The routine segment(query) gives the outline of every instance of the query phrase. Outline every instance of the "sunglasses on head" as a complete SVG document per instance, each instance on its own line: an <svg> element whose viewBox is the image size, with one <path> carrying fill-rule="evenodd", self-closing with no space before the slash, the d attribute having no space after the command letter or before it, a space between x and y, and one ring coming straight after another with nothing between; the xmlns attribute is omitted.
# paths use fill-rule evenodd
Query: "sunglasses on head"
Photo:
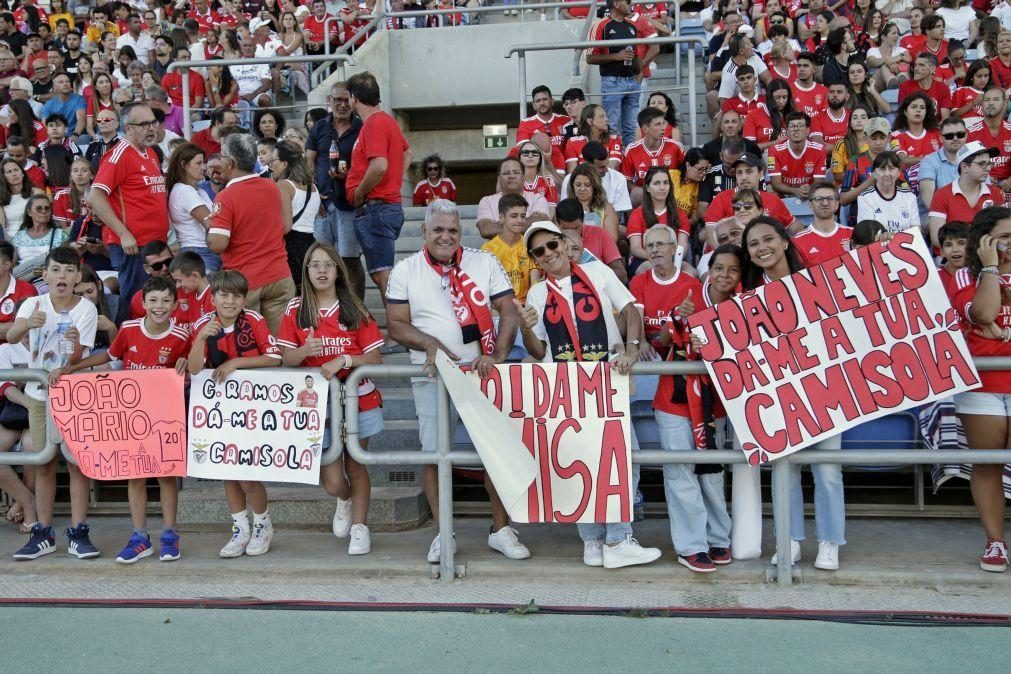
<svg viewBox="0 0 1011 674"><path fill-rule="evenodd" d="M534 258L539 258L543 256L547 250L552 251L557 251L561 245L561 241L558 238L547 241L544 245L533 248L529 251Z"/></svg>
<svg viewBox="0 0 1011 674"><path fill-rule="evenodd" d="M164 268L166 268L170 265L174 258L171 257L165 260L152 263L148 265L152 270L156 271L160 271Z"/></svg>

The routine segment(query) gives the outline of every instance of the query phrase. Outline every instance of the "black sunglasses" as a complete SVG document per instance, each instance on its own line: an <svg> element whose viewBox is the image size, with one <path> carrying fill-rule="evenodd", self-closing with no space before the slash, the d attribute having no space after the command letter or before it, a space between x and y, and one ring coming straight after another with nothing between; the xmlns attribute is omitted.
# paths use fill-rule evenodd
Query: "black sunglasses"
<svg viewBox="0 0 1011 674"><path fill-rule="evenodd" d="M954 132L946 133L942 134L942 137L947 140L962 139L966 138L968 132Z"/></svg>
<svg viewBox="0 0 1011 674"><path fill-rule="evenodd" d="M166 260L155 262L148 265L152 270L156 271L160 271L170 265L174 258L172 256Z"/></svg>
<svg viewBox="0 0 1011 674"><path fill-rule="evenodd" d="M561 241L558 238L547 241L543 246L539 246L530 250L531 255L535 258L540 258L545 254L546 250L557 251L561 245Z"/></svg>

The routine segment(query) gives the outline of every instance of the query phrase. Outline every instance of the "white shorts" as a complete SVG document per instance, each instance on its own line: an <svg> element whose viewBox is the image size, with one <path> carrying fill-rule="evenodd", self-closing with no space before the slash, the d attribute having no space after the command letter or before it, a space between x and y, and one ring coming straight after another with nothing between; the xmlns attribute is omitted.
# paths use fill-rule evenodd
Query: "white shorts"
<svg viewBox="0 0 1011 674"><path fill-rule="evenodd" d="M1011 417L1011 394L1003 393L975 392L965 392L955 395L956 413L961 414Z"/></svg>

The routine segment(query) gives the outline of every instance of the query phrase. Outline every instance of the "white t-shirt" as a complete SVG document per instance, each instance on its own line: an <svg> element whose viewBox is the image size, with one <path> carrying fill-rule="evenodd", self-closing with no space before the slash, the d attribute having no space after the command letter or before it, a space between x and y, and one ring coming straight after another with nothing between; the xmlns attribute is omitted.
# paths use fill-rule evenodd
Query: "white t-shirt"
<svg viewBox="0 0 1011 674"><path fill-rule="evenodd" d="M736 95L739 91L737 80L735 75L738 68L737 64L730 58L723 68L718 96L720 99L731 98ZM757 79L768 69L761 57L756 52L747 62L754 70Z"/></svg>
<svg viewBox="0 0 1011 674"><path fill-rule="evenodd" d="M612 205L613 209L618 213L632 210L627 178L621 172L609 167L606 174L600 179L608 202ZM570 197L569 185L571 180L571 173L563 179L559 198L564 199Z"/></svg>
<svg viewBox="0 0 1011 674"><path fill-rule="evenodd" d="M998 18L1001 22L1002 27L1007 30L1011 30L1011 5L1010 5L1002 0L995 6L990 15Z"/></svg>
<svg viewBox="0 0 1011 674"><path fill-rule="evenodd" d="M247 64L230 66L230 70L234 80L237 82L240 95L248 95L255 91L263 85L264 78L269 81L271 76L269 67L265 64Z"/></svg>
<svg viewBox="0 0 1011 674"><path fill-rule="evenodd" d="M943 17L945 24L945 32L944 36L946 40L956 39L963 42L968 41L970 23L976 20L975 10L968 3L957 9L958 10L945 7L940 7L935 10L936 15Z"/></svg>
<svg viewBox="0 0 1011 674"><path fill-rule="evenodd" d="M919 207L915 196L912 191L907 188L899 187L892 199L885 199L875 186L866 190L859 195L857 201L858 210L857 221L868 220L875 220L884 226L888 232L897 232L912 228L920 228Z"/></svg>
<svg viewBox="0 0 1011 674"><path fill-rule="evenodd" d="M579 265L595 289L599 298L606 327L609 351L615 345L623 342L614 314L615 310L619 311L630 303L634 304L635 298L610 269L605 272L597 265ZM538 321L532 332L547 346L544 362L551 362L552 345L549 341L547 332L543 322L543 314L549 288L545 282L540 282L532 287L528 292L526 300L527 306L531 306L537 311ZM575 322L575 310L572 300L571 276L558 281L558 285L568 303Z"/></svg>
<svg viewBox="0 0 1011 674"><path fill-rule="evenodd" d="M430 265L422 250L397 263L391 271L388 283L387 300L390 304L409 304L411 324L420 331L434 337L460 358L459 363L469 363L481 355L480 341L463 343L462 331L454 313L449 287L443 288L443 276ZM500 297L514 294L511 282L498 259L489 252L463 246L461 269L484 293L490 304ZM410 350L410 359L413 364L425 363L425 352Z"/></svg>
<svg viewBox="0 0 1011 674"><path fill-rule="evenodd" d="M29 367L43 369L49 371L63 365L59 352L59 335L56 330L60 315L53 307L49 293L23 302L14 319L28 319L37 307L46 313L47 319L44 325L29 331ZM84 298L78 298L77 304L69 310L70 319L80 334L80 343L84 348L81 356L85 356L94 345L97 322L97 311L94 304ZM36 400L45 400L46 392L38 383L30 382L26 385L25 393Z"/></svg>
<svg viewBox="0 0 1011 674"><path fill-rule="evenodd" d="M891 4L890 15L888 18L888 23L894 23L899 30L901 36L909 32L911 28L909 19L906 17L896 17L895 14L906 13L914 7L914 0L883 0L875 0L875 8L883 12Z"/></svg>
<svg viewBox="0 0 1011 674"><path fill-rule="evenodd" d="M129 46L134 49L138 60L145 66L149 65L149 53L155 49L155 45L152 37L146 33L142 31L136 40L128 33L118 36L116 45L118 50L125 46Z"/></svg>
<svg viewBox="0 0 1011 674"><path fill-rule="evenodd" d="M180 247L193 247L206 248L206 231L201 223L192 217L192 210L200 206L205 206L209 211L212 207L213 203L204 191L184 183L177 183L173 187L169 197L169 215L171 227L175 233Z"/></svg>
<svg viewBox="0 0 1011 674"><path fill-rule="evenodd" d="M871 47L867 53L867 57L882 58L882 54L879 47ZM892 49L892 57L898 57L907 52L907 49L897 45Z"/></svg>

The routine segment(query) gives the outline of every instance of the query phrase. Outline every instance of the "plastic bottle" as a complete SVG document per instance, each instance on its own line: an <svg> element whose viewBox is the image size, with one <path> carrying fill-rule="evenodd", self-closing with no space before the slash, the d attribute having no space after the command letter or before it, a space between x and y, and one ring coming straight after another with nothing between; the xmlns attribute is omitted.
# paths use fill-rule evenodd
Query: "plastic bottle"
<svg viewBox="0 0 1011 674"><path fill-rule="evenodd" d="M333 140L330 147L329 153L330 176L337 176L339 172L339 152L336 140Z"/></svg>
<svg viewBox="0 0 1011 674"><path fill-rule="evenodd" d="M73 341L65 338L66 334L74 325L68 311L65 310L60 313L57 325L56 331L59 337L58 348L58 352L62 365L66 365L69 359L74 347Z"/></svg>
<svg viewBox="0 0 1011 674"><path fill-rule="evenodd" d="M627 67L632 66L634 54L634 50L632 46L626 46L625 51L627 58L623 61L623 65Z"/></svg>

